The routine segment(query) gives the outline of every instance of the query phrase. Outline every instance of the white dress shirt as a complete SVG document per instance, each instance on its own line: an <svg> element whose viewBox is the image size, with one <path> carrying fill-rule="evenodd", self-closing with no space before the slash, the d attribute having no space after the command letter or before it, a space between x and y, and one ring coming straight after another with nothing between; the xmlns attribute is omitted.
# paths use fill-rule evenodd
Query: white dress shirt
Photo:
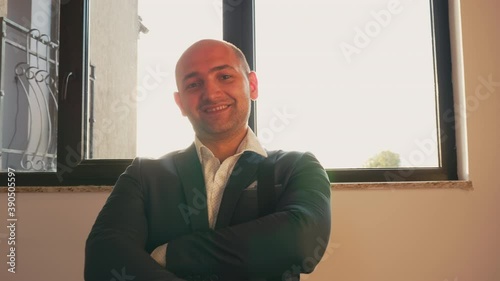
<svg viewBox="0 0 500 281"><path fill-rule="evenodd" d="M196 137L195 142L196 149L202 168L203 172L207 198L208 219L210 228L214 229L222 197L229 178L236 163L241 155L246 151L252 151L265 157L267 157L267 153L258 140L252 130L248 129L245 137L240 144L235 154L227 158L221 163L207 147Z"/></svg>

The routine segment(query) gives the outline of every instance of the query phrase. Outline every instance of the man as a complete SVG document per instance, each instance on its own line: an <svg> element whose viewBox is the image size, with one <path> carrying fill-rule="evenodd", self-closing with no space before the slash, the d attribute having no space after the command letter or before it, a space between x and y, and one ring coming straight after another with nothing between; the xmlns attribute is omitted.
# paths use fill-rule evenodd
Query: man
<svg viewBox="0 0 500 281"><path fill-rule="evenodd" d="M94 225L86 243L85 276L86 280L177 280L299 280L300 274L312 272L325 251L330 232L330 185L324 170L311 153L265 151L247 125L251 100L258 98L258 82L255 72L250 71L244 56L239 49L227 42L214 40L200 40L187 49L176 64L176 79L178 92L174 93L175 100L183 115L188 117L196 134L195 143L185 150L173 152L155 160L137 158L120 177Z"/></svg>

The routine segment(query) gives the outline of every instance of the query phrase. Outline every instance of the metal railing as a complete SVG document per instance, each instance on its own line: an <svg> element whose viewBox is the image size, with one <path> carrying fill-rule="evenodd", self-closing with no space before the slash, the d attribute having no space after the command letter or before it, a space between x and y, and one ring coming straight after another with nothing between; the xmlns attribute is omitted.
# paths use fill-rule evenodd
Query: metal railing
<svg viewBox="0 0 500 281"><path fill-rule="evenodd" d="M1 33L0 50L0 137L1 156L0 170L5 170L9 167L15 168L20 171L40 172L55 171L56 167L57 143L58 82L58 52L59 46L58 42L51 40L50 36L37 29L28 29L6 18L0 18Z"/></svg>

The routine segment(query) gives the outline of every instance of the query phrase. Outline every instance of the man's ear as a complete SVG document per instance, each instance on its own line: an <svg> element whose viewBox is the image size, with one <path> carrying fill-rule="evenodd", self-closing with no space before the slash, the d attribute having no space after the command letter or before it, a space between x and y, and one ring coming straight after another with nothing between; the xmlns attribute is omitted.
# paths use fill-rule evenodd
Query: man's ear
<svg viewBox="0 0 500 281"><path fill-rule="evenodd" d="M250 88L250 97L252 100L256 100L258 97L258 81L256 73L253 71L251 71L248 75L249 84Z"/></svg>
<svg viewBox="0 0 500 281"><path fill-rule="evenodd" d="M174 98L176 103L180 110L182 115L185 116L186 116L186 114L183 107L182 103L180 99L180 93L178 92L174 92Z"/></svg>

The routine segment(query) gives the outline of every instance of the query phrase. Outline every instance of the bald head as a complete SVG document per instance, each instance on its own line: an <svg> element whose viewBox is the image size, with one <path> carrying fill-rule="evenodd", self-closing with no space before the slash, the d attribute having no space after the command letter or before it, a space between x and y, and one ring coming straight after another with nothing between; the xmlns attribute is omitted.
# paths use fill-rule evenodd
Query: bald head
<svg viewBox="0 0 500 281"><path fill-rule="evenodd" d="M224 41L220 40L208 39L204 39L194 43L187 49L184 52L179 59L176 65L175 71L176 75L177 84L179 87L179 79L182 79L181 75L186 72L186 68L187 68L201 58L205 57L209 57L212 53L218 53L226 51L226 55L230 56L234 56L235 59L237 59L239 66L243 72L248 74L251 70L245 56L241 50L237 47L231 43Z"/></svg>

